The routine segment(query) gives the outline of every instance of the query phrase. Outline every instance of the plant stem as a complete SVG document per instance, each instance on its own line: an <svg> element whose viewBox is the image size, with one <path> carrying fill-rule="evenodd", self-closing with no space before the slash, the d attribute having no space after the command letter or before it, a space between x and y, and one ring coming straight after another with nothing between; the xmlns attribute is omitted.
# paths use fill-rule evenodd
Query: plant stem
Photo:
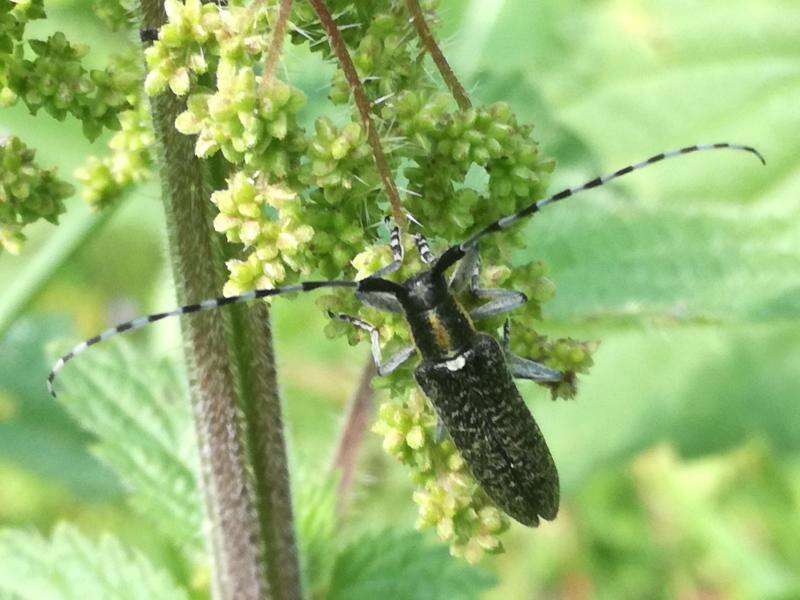
<svg viewBox="0 0 800 600"><path fill-rule="evenodd" d="M249 457L252 468L256 509L266 552L264 560L267 579L272 596L275 600L299 600L301 596L301 578L296 544L282 412L275 363L269 307L261 301L246 305L231 306L232 339L241 390L241 407ZM212 184L215 189L222 188L231 165L218 154L209 160Z"/></svg>
<svg viewBox="0 0 800 600"><path fill-rule="evenodd" d="M334 456L332 468L339 471L340 475L337 491L337 505L340 515L345 512L350 490L354 482L359 453L372 410L372 403L375 393L370 383L377 373L372 357L368 356L362 371L358 385L350 401L347 413Z"/></svg>
<svg viewBox="0 0 800 600"><path fill-rule="evenodd" d="M266 57L260 85L262 89L268 86L274 74L279 59L283 49L285 35L291 13L292 5L292 0L281 0L277 19L273 27L272 35L269 49Z"/></svg>
<svg viewBox="0 0 800 600"><path fill-rule="evenodd" d="M235 599L255 600L301 597L294 547L285 453L275 449L283 444L279 404L277 397L266 308L257 306L216 313L201 312L181 320L206 498L212 528L215 592L224 600ZM226 276L222 249L211 222L207 165L194 156L193 140L176 132L174 121L186 105L168 92L151 100L153 122L161 153L161 170L168 241L179 302L195 302L218 295ZM166 21L162 0L141 0L144 27L156 29ZM286 567L290 576L275 574ZM265 558L276 563L264 567ZM239 421L240 410L245 421L241 427Z"/></svg>
<svg viewBox="0 0 800 600"><path fill-rule="evenodd" d="M353 94L356 106L360 114L384 189L390 201L393 217L397 226L403 228L406 223L406 216L402 209L402 203L380 141L380 137L375 127L371 114L371 104L366 95L355 67L342 37L335 22L328 9L324 0L308 0L316 12L326 32L330 46L338 60Z"/></svg>
<svg viewBox="0 0 800 600"><path fill-rule="evenodd" d="M471 102L466 92L437 43L426 21L422 10L417 0L405 0L408 9L412 16L412 21L424 46L433 59L439 71L450 90L460 109L465 111L471 107Z"/></svg>

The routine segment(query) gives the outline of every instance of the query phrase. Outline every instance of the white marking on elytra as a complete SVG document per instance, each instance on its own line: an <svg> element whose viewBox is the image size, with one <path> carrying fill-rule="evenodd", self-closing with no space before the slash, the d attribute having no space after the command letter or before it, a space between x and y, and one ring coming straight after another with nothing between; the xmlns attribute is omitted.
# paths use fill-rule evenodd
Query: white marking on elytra
<svg viewBox="0 0 800 600"><path fill-rule="evenodd" d="M451 371L454 372L461 370L465 366L466 362L463 355L459 355L459 356L453 359L446 362L445 363L446 368Z"/></svg>

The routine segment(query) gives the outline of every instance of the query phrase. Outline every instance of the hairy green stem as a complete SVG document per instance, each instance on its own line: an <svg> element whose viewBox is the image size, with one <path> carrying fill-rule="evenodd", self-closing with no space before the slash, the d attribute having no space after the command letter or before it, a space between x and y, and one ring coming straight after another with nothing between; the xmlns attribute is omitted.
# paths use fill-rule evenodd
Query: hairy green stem
<svg viewBox="0 0 800 600"><path fill-rule="evenodd" d="M275 598L295 599L301 596L293 529L286 459L267 308L258 305L213 313L199 313L183 319L182 326L206 501L212 528L215 594L223 599L261 600ZM212 225L208 166L194 156L194 140L175 131L174 120L185 108L185 103L166 92L151 101L154 125L161 152L162 178L169 247L179 302L195 302L218 295L226 278L223 249ZM165 21L162 0L140 0L145 28L159 28Z"/></svg>
<svg viewBox="0 0 800 600"><path fill-rule="evenodd" d="M418 0L405 0L408 9L412 16L412 21L423 44L427 51L431 56L444 80L461 110L468 110L471 106L471 102L466 92L436 41L426 21Z"/></svg>
<svg viewBox="0 0 800 600"><path fill-rule="evenodd" d="M407 220L402 208L402 203L384 152L381 143L380 138L371 115L371 104L367 97L346 45L330 12L324 0L308 0L316 12L326 33L331 48L338 60L353 95L355 103L361 117L379 174L391 205L393 217L397 225L403 229Z"/></svg>
<svg viewBox="0 0 800 600"><path fill-rule="evenodd" d="M239 379L242 412L249 459L252 466L256 509L266 552L264 563L272 597L277 600L295 600L301 598L301 577L296 543L282 412L273 347L269 307L264 302L258 302L248 306L238 305L231 308L233 346ZM218 154L210 160L212 186L217 189L224 187L230 165Z"/></svg>

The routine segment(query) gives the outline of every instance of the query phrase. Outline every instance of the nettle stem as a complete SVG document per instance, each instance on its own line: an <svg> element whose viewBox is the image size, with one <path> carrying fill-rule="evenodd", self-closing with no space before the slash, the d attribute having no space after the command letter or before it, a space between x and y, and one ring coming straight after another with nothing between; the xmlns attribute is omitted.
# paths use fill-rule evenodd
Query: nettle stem
<svg viewBox="0 0 800 600"><path fill-rule="evenodd" d="M268 311L263 303L216 312L199 313L181 321L201 465L204 493L211 526L215 597L227 600L299 599L301 595L299 568L296 553L280 401L278 395ZM185 103L168 92L151 99L153 121L160 148L161 171L169 250L179 303L194 302L219 295L227 275L221 241L212 226L209 179L214 179L208 164L194 156L194 141L174 128L175 119L185 108ZM143 27L157 29L165 22L162 0L141 0Z"/></svg>
<svg viewBox="0 0 800 600"><path fill-rule="evenodd" d="M429 28L418 0L406 0L406 5L412 16L412 21L423 45L431 56L456 102L461 110L468 110L472 105L467 93L452 69Z"/></svg>
<svg viewBox="0 0 800 600"><path fill-rule="evenodd" d="M323 0L308 0L316 12L326 32L332 51L336 55L353 95L356 106L360 114L384 189L390 201L393 217L396 223L401 229L405 227L407 221L406 216L402 208L402 203L383 149L380 138L371 115L371 104L363 88L362 84L344 41L332 16Z"/></svg>

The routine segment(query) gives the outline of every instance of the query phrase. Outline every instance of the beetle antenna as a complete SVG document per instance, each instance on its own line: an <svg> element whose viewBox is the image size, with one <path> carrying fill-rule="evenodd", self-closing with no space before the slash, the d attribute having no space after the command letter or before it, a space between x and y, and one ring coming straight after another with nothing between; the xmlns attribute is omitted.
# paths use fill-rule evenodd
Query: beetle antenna
<svg viewBox="0 0 800 600"><path fill-rule="evenodd" d="M591 180L577 187L565 189L547 198L535 202L515 213L504 217L492 223L463 242L458 247L461 251L465 251L476 244L479 239L488 234L506 229L516 222L537 212L543 207L577 194L585 190L601 186L613 180L666 159L702 151L726 149L748 152L754 155L765 165L766 161L761 153L753 147L728 143L716 143L704 145L695 145L660 153L640 162L629 165L614 172Z"/></svg>
<svg viewBox="0 0 800 600"><path fill-rule="evenodd" d="M326 281L308 281L297 284L269 289L257 289L238 295L208 299L198 303L185 305L168 312L156 313L143 316L119 324L77 345L69 352L57 360L47 378L47 389L51 396L56 397L54 382L57 375L65 364L92 346L120 334L137 330L151 323L168 318L197 312L213 310L227 305L247 302L255 299L297 292L307 292L322 288L359 288L359 283L354 281L340 280L328 280ZM373 285L377 285L381 280L375 279Z"/></svg>

